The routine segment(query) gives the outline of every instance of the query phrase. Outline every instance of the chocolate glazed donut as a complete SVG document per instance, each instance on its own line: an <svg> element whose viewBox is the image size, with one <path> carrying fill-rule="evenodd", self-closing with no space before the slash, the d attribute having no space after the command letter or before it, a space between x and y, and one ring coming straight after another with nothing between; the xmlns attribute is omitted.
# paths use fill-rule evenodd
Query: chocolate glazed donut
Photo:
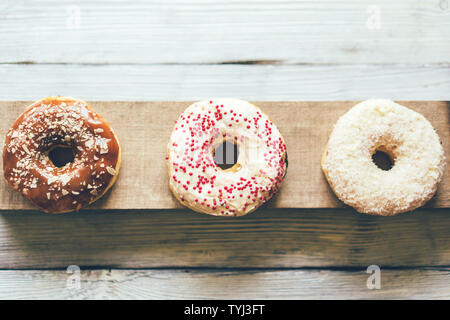
<svg viewBox="0 0 450 320"><path fill-rule="evenodd" d="M99 199L114 183L118 175L121 162L121 151L119 142L114 132L107 122L84 102L77 99L65 97L48 97L32 104L25 111L14 123L7 134L3 154L4 176L11 188L18 191L43 211L49 213L61 213L77 210ZM49 155L56 148L67 148L72 150L74 160L61 166L55 164Z"/></svg>

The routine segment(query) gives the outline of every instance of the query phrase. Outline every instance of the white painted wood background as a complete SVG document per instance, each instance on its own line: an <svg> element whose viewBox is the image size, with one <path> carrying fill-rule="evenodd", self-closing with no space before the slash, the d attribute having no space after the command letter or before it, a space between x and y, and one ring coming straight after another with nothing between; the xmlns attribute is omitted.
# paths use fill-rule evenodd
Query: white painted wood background
<svg viewBox="0 0 450 320"><path fill-rule="evenodd" d="M193 100L219 96L229 96L252 100L361 100L373 97L382 97L399 100L450 100L450 5L448 0L408 1L324 1L233 0L63 1L1 0L0 5L0 100L30 100L52 95L67 95L89 100ZM114 214L94 213L51 219L32 214L11 218L12 212L0 212L0 298L256 298L450 298L450 234L448 209L442 211L413 214L406 219L411 229L404 229L399 243L394 236L402 224L401 218L385 223L381 220L343 215L337 226L305 212L293 213L293 223L283 226L280 241L289 233L287 248L269 246L273 252L258 248L244 271L245 258L221 247L215 250L208 233L195 233L194 246L183 251L182 258L199 257L200 270L194 265L175 265L172 249L184 240L152 238L139 226L153 225L139 213L130 213L130 223L114 223ZM82 289L67 292L64 263L77 263L70 259L71 252L82 261L84 252L64 233L81 227L89 264L99 270L81 264ZM235 232L246 232L248 243L278 226L259 220L255 217L248 228L246 219L221 226L210 225L226 236ZM365 285L367 264L372 258L378 263L393 263L397 268L382 271L384 282L381 290L371 291ZM163 220L163 230L174 232L172 224L183 229L184 234L192 236L192 230L182 225L178 212L172 220ZM139 270L115 269L114 262L128 260L143 263ZM327 249L330 244L334 246L331 258L317 258L310 248ZM167 269L152 257L146 246L155 247L157 242L163 245L157 256L166 263ZM117 233L123 243L114 249L105 245ZM362 240L347 242L343 248L338 240L351 233ZM294 234L306 235L308 246L295 245ZM104 219L111 219L114 231L98 229ZM372 251L365 241L367 232L372 245L382 241L382 249ZM390 254L388 239L403 255ZM283 254L288 270L274 263ZM127 235L133 235L137 229L139 235L127 244ZM196 220L186 211L187 222ZM95 266L96 251L101 258ZM48 266L59 270L41 270ZM332 212L323 214L331 220ZM216 261L217 251L223 260ZM88 240L97 241L93 248Z"/></svg>
<svg viewBox="0 0 450 320"><path fill-rule="evenodd" d="M240 1L219 0L87 1L35 1L3 0L0 5L0 99L35 99L52 94L68 94L88 100L190 100L213 96L230 96L253 100L353 100L380 97L408 100L446 100L450 91L450 10L448 0L410 1L318 1L288 1L266 0Z"/></svg>

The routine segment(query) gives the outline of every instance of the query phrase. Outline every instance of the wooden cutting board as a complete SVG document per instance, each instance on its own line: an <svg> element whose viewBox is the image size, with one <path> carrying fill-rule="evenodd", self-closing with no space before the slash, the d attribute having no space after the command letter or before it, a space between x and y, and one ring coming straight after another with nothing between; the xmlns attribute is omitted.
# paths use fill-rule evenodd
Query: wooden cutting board
<svg viewBox="0 0 450 320"><path fill-rule="evenodd" d="M182 207L172 195L168 187L167 165L165 158L167 154L167 143L175 121L190 102L115 102L88 102L97 112L107 119L118 135L122 147L123 161L119 177L114 187L103 197L89 208L99 209L170 209ZM334 208L343 206L330 189L321 171L320 163L322 152L334 124L340 116L358 102L352 101L339 101L335 102L256 102L277 126L285 138L287 145L289 164L287 175L280 190L267 205L278 208ZM404 105L423 114L432 124L439 134L446 152L447 166L446 172L435 196L426 206L437 208L450 208L450 184L448 177L450 153L450 103L442 101L399 101ZM14 121L31 102L27 101L2 101L0 105L2 116L0 120L0 136L3 137ZM0 210L16 210L33 209L34 207L19 194L8 187L3 178L0 184Z"/></svg>

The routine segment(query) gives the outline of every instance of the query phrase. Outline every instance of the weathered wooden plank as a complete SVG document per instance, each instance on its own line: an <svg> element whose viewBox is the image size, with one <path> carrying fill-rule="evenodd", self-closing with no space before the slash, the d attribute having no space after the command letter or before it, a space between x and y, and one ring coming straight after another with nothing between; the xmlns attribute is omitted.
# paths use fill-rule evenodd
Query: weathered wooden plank
<svg viewBox="0 0 450 320"><path fill-rule="evenodd" d="M354 1L292 1L260 0L248 2L223 0L169 1L79 1L75 2L67 0L27 1L3 0L0 9L0 62L31 61L41 63L67 62L92 63L211 63L230 61L269 61L295 63L449 63L450 41L450 11L445 1Z"/></svg>
<svg viewBox="0 0 450 320"><path fill-rule="evenodd" d="M0 100L32 100L51 95L75 96L87 100L129 100L133 101L146 100L184 101L215 97L239 97L243 99L257 101L265 100L274 101L288 100L303 101L363 100L374 97L382 97L399 100L450 100L450 66L388 65L344 65L209 65L51 65L0 65Z"/></svg>
<svg viewBox="0 0 450 320"><path fill-rule="evenodd" d="M76 287L77 282L70 282L69 277L73 278L75 274L64 271L52 271L36 270L18 271L4 270L0 271L0 299L450 299L450 292L448 286L450 278L450 268L439 268L392 270L381 268L381 288L369 290L366 285L369 275L365 269L350 271L324 270L281 270L275 271L253 270L236 271L204 270L81 270L79 287Z"/></svg>
<svg viewBox="0 0 450 320"><path fill-rule="evenodd" d="M253 214L237 219L231 219L212 217L188 211L130 212L107 213L81 212L77 214L50 215L33 212L0 213L0 269L41 268L64 268L73 264L83 267L98 266L117 268L187 267L248 268L281 268L347 266L367 267L372 264L383 266L450 266L450 209L418 210L414 212L389 218L365 216L348 209L310 210L276 210L263 208Z"/></svg>
<svg viewBox="0 0 450 320"><path fill-rule="evenodd" d="M94 204L92 208L111 209L173 209L182 207L168 189L167 163L165 159L167 152L167 145L174 122L190 103L184 102L93 102L92 107L107 119L119 137L123 151L121 172L116 184L109 194ZM347 102L261 102L257 103L274 122L283 134L288 148L289 164L288 172L281 188L269 206L279 208L329 208L342 207L342 203L335 197L321 171L320 163L324 147L334 124L340 116L357 103L348 100ZM449 126L450 108L446 102L432 101L410 101L403 104L421 113L430 120L440 136L447 154L447 161L450 167L450 130ZM0 210L34 209L32 205L19 194L8 187L6 183L1 183L0 188ZM0 136L4 136L13 122L30 102L0 102L0 110L4 116L0 120ZM446 172L433 200L429 202L429 207L440 208L450 207L450 181Z"/></svg>

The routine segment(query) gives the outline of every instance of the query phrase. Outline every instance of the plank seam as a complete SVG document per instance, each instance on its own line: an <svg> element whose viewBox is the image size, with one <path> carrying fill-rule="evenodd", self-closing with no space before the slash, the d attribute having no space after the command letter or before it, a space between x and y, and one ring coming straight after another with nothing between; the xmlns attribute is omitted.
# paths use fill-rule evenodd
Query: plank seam
<svg viewBox="0 0 450 320"><path fill-rule="evenodd" d="M428 68L438 67L443 68L450 68L450 62L426 63L375 63L357 63L359 62L352 63L348 62L344 63L332 63L326 62L322 63L318 62L311 63L307 62L292 62L274 59L272 60L235 60L198 63L182 63L172 62L150 63L122 62L112 63L90 62L44 62L28 61L6 62L0 62L0 65L28 65L51 66L63 65L84 66L207 66L230 65L235 65L278 66L325 66L329 67L348 66L356 66L365 67L369 66L404 67L410 67L412 66Z"/></svg>
<svg viewBox="0 0 450 320"><path fill-rule="evenodd" d="M346 272L359 272L366 269L369 266L337 266L315 267L298 267L294 268L290 267L285 268L243 267L244 268L236 267L229 268L223 267L153 267L135 268L125 267L127 268L103 266L99 265L100 266L80 266L81 271L98 270L119 270L124 271L128 270L133 271L176 271L199 272L269 272L292 271L323 271ZM403 271L410 270L421 270L450 271L450 265L441 265L431 266L427 265L421 266L382 266L381 264L380 269L388 271L393 270ZM3 271L65 271L68 269L58 267L54 268L0 268L0 272Z"/></svg>

